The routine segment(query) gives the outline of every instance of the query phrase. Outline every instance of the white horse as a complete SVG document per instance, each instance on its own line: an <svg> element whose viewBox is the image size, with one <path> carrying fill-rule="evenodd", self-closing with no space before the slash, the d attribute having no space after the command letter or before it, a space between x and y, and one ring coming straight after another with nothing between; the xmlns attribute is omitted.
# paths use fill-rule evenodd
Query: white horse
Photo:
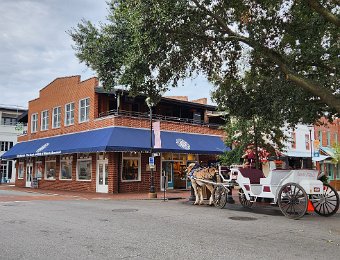
<svg viewBox="0 0 340 260"><path fill-rule="evenodd" d="M205 186L210 191L211 195L209 201L209 205L213 205L213 195L214 187L211 183L204 182L204 180L217 182L216 181L216 176L218 173L218 169L213 167L203 168L202 168L196 163L193 163L189 164L186 170L187 176L191 182L193 189L195 193L196 201L195 199L194 205L198 205L196 204L202 205L203 203L203 192L202 188Z"/></svg>

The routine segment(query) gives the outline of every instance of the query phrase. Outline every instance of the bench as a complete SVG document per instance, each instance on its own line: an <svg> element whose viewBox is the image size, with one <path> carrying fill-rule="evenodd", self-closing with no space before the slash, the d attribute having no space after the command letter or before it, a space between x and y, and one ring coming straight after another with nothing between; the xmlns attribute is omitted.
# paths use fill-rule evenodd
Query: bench
<svg viewBox="0 0 340 260"><path fill-rule="evenodd" d="M239 171L242 175L243 177L248 178L249 178L250 182L250 184L260 184L260 179L265 177L262 171L258 169L246 168L240 168Z"/></svg>

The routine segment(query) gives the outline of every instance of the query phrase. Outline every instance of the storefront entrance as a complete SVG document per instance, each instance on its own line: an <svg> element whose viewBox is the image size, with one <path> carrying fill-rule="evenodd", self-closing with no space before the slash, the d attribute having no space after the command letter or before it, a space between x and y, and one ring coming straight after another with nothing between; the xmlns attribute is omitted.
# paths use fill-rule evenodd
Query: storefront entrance
<svg viewBox="0 0 340 260"><path fill-rule="evenodd" d="M98 160L97 163L97 170L96 187L96 191L99 193L108 193L108 161L106 160Z"/></svg>
<svg viewBox="0 0 340 260"><path fill-rule="evenodd" d="M32 179L33 167L33 163L27 163L26 168L26 185L24 186L29 187L33 186L32 185Z"/></svg>
<svg viewBox="0 0 340 260"><path fill-rule="evenodd" d="M188 154L166 153L162 153L162 173L166 175L167 176L168 184L168 189L186 189L190 188L190 180L188 183L187 177L185 173L185 169L187 165L187 163L192 162L198 160L197 155Z"/></svg>
<svg viewBox="0 0 340 260"><path fill-rule="evenodd" d="M174 188L173 175L174 177L173 168L173 162L171 161L163 161L162 163L162 167L163 175L164 173L167 178L168 184L168 189L172 189Z"/></svg>

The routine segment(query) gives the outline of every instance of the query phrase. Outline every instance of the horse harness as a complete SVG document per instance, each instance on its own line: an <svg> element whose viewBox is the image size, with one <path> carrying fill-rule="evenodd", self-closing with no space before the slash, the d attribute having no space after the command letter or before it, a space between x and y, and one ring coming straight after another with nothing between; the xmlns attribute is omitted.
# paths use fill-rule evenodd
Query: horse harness
<svg viewBox="0 0 340 260"><path fill-rule="evenodd" d="M208 169L211 167L205 167L205 168L198 166L200 165L195 165L188 174L188 177L191 179L195 180L197 179L194 175L194 173L202 170ZM215 173L212 177L212 180L215 181L216 181L216 171Z"/></svg>

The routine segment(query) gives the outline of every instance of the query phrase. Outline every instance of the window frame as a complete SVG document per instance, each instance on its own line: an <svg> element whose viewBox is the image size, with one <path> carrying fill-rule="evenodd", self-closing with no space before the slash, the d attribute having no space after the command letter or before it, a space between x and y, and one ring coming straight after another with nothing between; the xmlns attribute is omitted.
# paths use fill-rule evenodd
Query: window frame
<svg viewBox="0 0 340 260"><path fill-rule="evenodd" d="M329 131L327 131L326 136L326 144L327 146L331 146L331 132Z"/></svg>
<svg viewBox="0 0 340 260"><path fill-rule="evenodd" d="M65 114L64 112L65 116L64 123L65 126L69 126L74 125L75 120L74 115L75 108L75 104L74 102L70 102L70 103L65 104ZM73 117L70 116L70 123L68 123L68 115L67 117L68 113L70 113L71 116L73 113ZM70 110L67 109L68 106L70 106ZM73 104L73 109L71 109L71 107ZM72 119L74 120L71 120Z"/></svg>
<svg viewBox="0 0 340 260"><path fill-rule="evenodd" d="M87 121L89 121L90 107L90 97L89 97L79 100L79 115L78 119L79 123L89 122ZM84 120L82 117L82 110L84 110ZM83 101L85 102L84 107L81 105L82 100ZM88 105L87 103L88 100Z"/></svg>
<svg viewBox="0 0 340 260"><path fill-rule="evenodd" d="M296 149L296 132L295 131L291 133L292 140L291 144L291 148L294 149Z"/></svg>
<svg viewBox="0 0 340 260"><path fill-rule="evenodd" d="M41 131L47 131L49 126L49 114L48 112L50 111L46 110L43 110L41 113ZM44 113L46 113L46 117L45 118ZM45 125L45 129L44 127Z"/></svg>
<svg viewBox="0 0 340 260"><path fill-rule="evenodd" d="M42 179L44 170L42 168L41 172L41 176L38 176L38 164L42 165L40 166L43 167L43 161L39 160L40 161L36 161L35 164L34 172L36 179L37 177L40 181Z"/></svg>
<svg viewBox="0 0 340 260"><path fill-rule="evenodd" d="M44 180L55 181L57 178L56 173L57 175L56 167L57 169L57 163L56 159L48 159L50 160L45 160L44 176ZM47 178L47 163L49 163L50 162L55 162L55 174L54 178Z"/></svg>
<svg viewBox="0 0 340 260"><path fill-rule="evenodd" d="M73 161L72 157L70 158L61 158L60 161L60 167L59 176L59 180L66 181L72 181L72 177ZM62 178L62 163L64 162L69 162L71 165L71 177L66 179L67 178Z"/></svg>
<svg viewBox="0 0 340 260"><path fill-rule="evenodd" d="M318 133L318 137L320 144L320 146L323 146L323 134L322 130L319 130Z"/></svg>
<svg viewBox="0 0 340 260"><path fill-rule="evenodd" d="M311 146L310 141L310 135L309 134L305 134L305 149L308 151L310 151L310 144Z"/></svg>
<svg viewBox="0 0 340 260"><path fill-rule="evenodd" d="M122 168L121 166L120 176L121 182L140 182L141 180L141 153L138 153L138 157L124 156L124 153L126 153L126 152L122 152ZM135 160L136 158L138 161L138 178L133 180L124 180L123 177L124 161L126 159L131 160L131 159Z"/></svg>
<svg viewBox="0 0 340 260"><path fill-rule="evenodd" d="M54 107L52 111L52 129L56 129L61 127L61 106L56 106L58 107ZM55 115L57 119L57 125L55 126L56 121L55 120ZM60 111L56 113L58 114L55 114L55 110L57 109L57 111Z"/></svg>
<svg viewBox="0 0 340 260"><path fill-rule="evenodd" d="M93 165L92 161L92 157L91 156L87 158L77 158L76 176L76 181L78 181L91 182L92 180L92 169ZM79 179L79 163L85 161L90 161L91 165L91 174L90 179L86 180L83 179Z"/></svg>
<svg viewBox="0 0 340 260"><path fill-rule="evenodd" d="M19 162L18 165L18 179L24 179L25 171L24 162ZM22 177L20 177L20 169L22 169Z"/></svg>
<svg viewBox="0 0 340 260"><path fill-rule="evenodd" d="M334 180L334 170L335 166L334 168L333 164L328 163L324 164L326 165L326 169L327 175L326 175L330 181Z"/></svg>
<svg viewBox="0 0 340 260"><path fill-rule="evenodd" d="M31 133L35 133L38 132L38 113L33 113L31 116ZM34 118L35 116L35 120Z"/></svg>

